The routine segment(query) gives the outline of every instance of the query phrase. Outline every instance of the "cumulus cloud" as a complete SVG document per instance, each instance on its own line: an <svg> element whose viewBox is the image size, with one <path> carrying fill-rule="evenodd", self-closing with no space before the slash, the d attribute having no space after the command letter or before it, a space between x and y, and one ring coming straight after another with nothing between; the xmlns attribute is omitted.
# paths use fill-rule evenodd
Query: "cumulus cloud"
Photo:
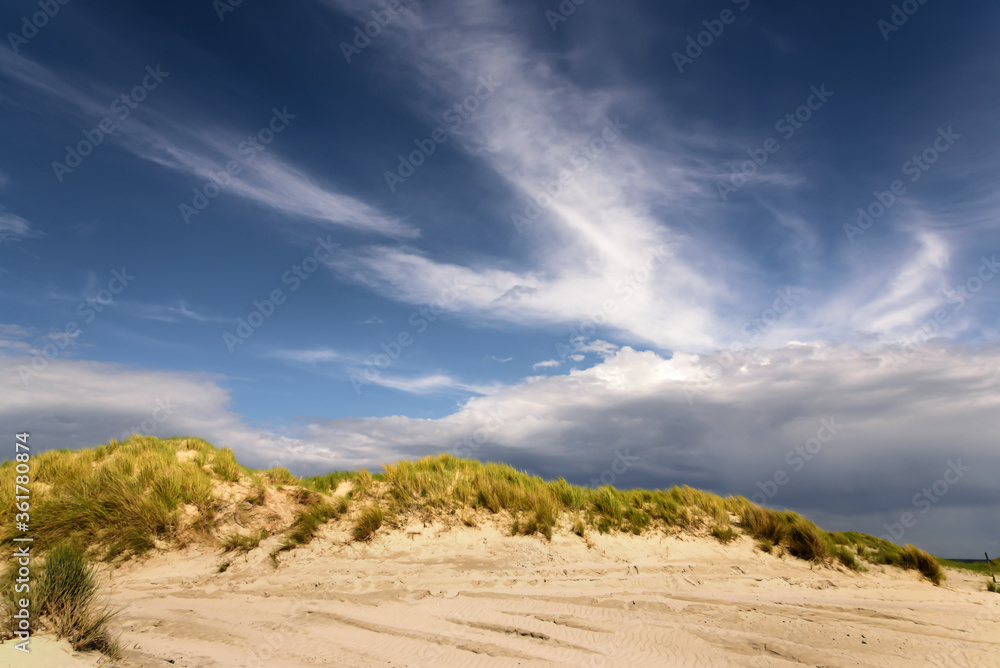
<svg viewBox="0 0 1000 668"><path fill-rule="evenodd" d="M967 509L984 517L1000 517L990 472L1000 465L1000 455L993 445L1000 399L1000 349L967 350L932 341L911 355L893 347L867 351L848 346L809 344L731 355L698 356L679 354L670 359L626 347L592 367L562 375L532 379L468 401L459 412L436 421L407 418L332 420L311 425L309 439L338 443L340 455L357 462L446 451L506 462L553 477L561 475L582 484L601 479L620 452L639 459L629 470L604 480L620 487L659 487L684 483L728 494L741 494L778 508L789 507L821 515L831 528L858 529L881 535L903 512L914 511L913 496L939 479L951 461L974 468L924 516L907 540L930 539L943 519ZM964 545L927 544L945 554L974 548L971 534Z"/></svg>
<svg viewBox="0 0 1000 668"><path fill-rule="evenodd" d="M218 446L233 447L246 462L264 466L273 455L297 443L282 436L247 427L232 409L229 392L219 386L220 376L201 373L147 370L118 364L55 358L24 384L20 379L19 366L31 366L31 359L0 355L0 370L19 391L5 393L0 403L0 422L11 429L30 432L36 450L89 447L135 431L156 436L191 435L204 438ZM309 459L304 451L299 454Z"/></svg>

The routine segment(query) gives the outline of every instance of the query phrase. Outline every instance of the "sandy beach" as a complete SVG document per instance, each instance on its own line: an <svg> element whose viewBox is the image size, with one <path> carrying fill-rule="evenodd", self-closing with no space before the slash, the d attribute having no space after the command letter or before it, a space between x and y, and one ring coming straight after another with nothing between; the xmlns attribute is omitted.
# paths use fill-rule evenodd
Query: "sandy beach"
<svg viewBox="0 0 1000 668"><path fill-rule="evenodd" d="M128 656L120 665L149 667L274 666L790 666L1000 666L1000 596L983 591L983 577L953 571L939 588L912 571L874 566L864 574L761 553L747 537L725 546L709 538L594 534L587 542L567 532L556 533L551 543L536 537L512 537L485 522L474 528L412 523L403 530L381 533L369 544L350 543L346 525L326 525L313 543L284 554L276 570L266 555L278 540L272 537L219 573L220 553L197 549L161 553L110 572L111 603L123 609L116 623ZM45 661L37 657L8 665L98 665L94 656L67 654Z"/></svg>

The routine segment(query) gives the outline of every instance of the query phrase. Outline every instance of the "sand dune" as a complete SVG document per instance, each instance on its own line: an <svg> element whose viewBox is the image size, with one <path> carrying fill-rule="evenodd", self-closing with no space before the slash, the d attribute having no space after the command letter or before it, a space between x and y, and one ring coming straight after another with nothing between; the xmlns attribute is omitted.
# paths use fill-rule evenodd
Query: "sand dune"
<svg viewBox="0 0 1000 668"><path fill-rule="evenodd" d="M285 554L276 570L266 556L278 539L271 538L218 574L219 553L196 549L161 553L111 572L112 603L125 608L116 624L130 653L123 665L152 667L265 666L791 666L1000 666L1000 596L984 591L982 577L949 570L946 584L936 587L913 571L876 567L863 574L763 554L745 537L725 546L709 538L613 535L592 535L592 548L577 536L560 532L550 543L537 537L511 537L489 523L473 528L412 523L402 531L380 533L370 544L349 543L345 526L327 525L314 543Z"/></svg>

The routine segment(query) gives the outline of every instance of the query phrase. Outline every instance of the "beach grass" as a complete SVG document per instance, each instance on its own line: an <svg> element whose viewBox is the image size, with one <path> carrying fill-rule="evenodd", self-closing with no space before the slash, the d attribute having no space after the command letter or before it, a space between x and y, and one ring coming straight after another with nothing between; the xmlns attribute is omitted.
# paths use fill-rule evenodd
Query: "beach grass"
<svg viewBox="0 0 1000 668"><path fill-rule="evenodd" d="M98 581L94 567L86 561L83 550L67 541L51 546L32 574L32 585L29 610L34 631L45 630L68 640L75 651L97 650L112 658L119 658L122 653L118 638L108 628L117 613L107 607L101 607L98 602ZM19 608L18 601L26 595L15 590L18 563L12 560L0 583L5 618L0 633L5 640L15 637L16 624L14 613Z"/></svg>
<svg viewBox="0 0 1000 668"><path fill-rule="evenodd" d="M222 535L218 531L222 489L242 495L240 508L252 508L267 503L277 491L299 507L291 523L272 532L284 536L271 557L309 543L324 523L344 519L354 541L370 541L382 527L400 528L414 515L426 521L437 519L474 526L483 515L508 526L510 534L552 539L560 530L584 538L593 531L602 534L682 533L709 536L725 544L747 535L762 551L788 555L817 564L838 565L860 572L869 564L913 569L937 584L945 578L942 565L977 570L979 566L939 560L913 546L902 546L857 532L826 532L797 513L758 506L743 497L725 497L686 486L657 490L580 487L561 478L549 481L503 464L458 458L444 454L386 464L381 471L337 471L301 479L282 467L259 472L240 465L230 449L216 448L201 439L186 437L167 439L135 436L86 450L45 452L34 459L32 529L38 549L43 550L63 541L72 541L94 558L107 560L141 555L157 547L181 546L193 542L214 544L226 552L244 553L255 549L267 534L259 525ZM0 491L13 479L10 461L0 466ZM9 526L0 532L0 546L12 547L13 532ZM0 498L0 511L11 512L13 493ZM346 495L333 496L344 482Z"/></svg>

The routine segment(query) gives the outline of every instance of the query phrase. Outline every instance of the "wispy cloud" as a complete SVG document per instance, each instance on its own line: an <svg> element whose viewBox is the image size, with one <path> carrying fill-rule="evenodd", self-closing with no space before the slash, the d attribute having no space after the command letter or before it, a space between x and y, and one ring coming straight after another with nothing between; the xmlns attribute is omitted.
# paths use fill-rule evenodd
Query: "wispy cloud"
<svg viewBox="0 0 1000 668"><path fill-rule="evenodd" d="M202 323L217 322L231 322L231 318L203 314L192 308L182 299L173 304L133 304L125 305L136 311L142 318L164 322L174 323L184 320L189 320Z"/></svg>
<svg viewBox="0 0 1000 668"><path fill-rule="evenodd" d="M338 363L345 364L358 362L358 357L328 348L313 348L315 349L291 350L279 350L270 352L270 356L279 359L301 364L316 365L323 363Z"/></svg>
<svg viewBox="0 0 1000 668"><path fill-rule="evenodd" d="M355 197L320 185L317 179L280 157L276 147L255 155L253 161L242 161L242 170L224 190L295 218L303 218L396 237L412 238L419 235L419 231L407 223L382 213ZM161 114L147 107L140 109L119 125L110 140L137 156L199 180L198 187L224 169L227 161L239 158L236 151L247 135L232 128L214 127L198 118L183 118L183 113ZM16 55L7 47L0 47L0 74L60 104L66 114L85 127L93 126L110 113L108 107L92 95L69 83L55 72L24 56ZM269 118L260 118L262 127ZM190 191L183 196L190 199Z"/></svg>
<svg viewBox="0 0 1000 668"><path fill-rule="evenodd" d="M371 381L378 385L408 393L422 395L448 393L487 395L497 391L499 385L495 384L488 385L464 382L444 374L431 374L417 377L393 377L381 375Z"/></svg>
<svg viewBox="0 0 1000 668"><path fill-rule="evenodd" d="M17 215L4 211L0 208L0 244L7 243L34 236L38 236L42 233L33 228L29 222Z"/></svg>
<svg viewBox="0 0 1000 668"><path fill-rule="evenodd" d="M408 249L372 249L340 264L342 273L396 299L414 303L428 303L456 276L465 279L468 286L450 308L479 318L530 325L575 322L614 299L615 311L609 325L660 345L711 346L716 327L712 306L725 287L725 275L704 276L698 265L713 265L714 249L696 243L652 214L654 207L694 208L694 196L706 197L708 177L678 153L657 153L628 137L628 108L645 106L639 94L623 83L614 89L583 89L563 76L545 53L536 52L511 28L499 2L479 0L471 7L448 3L400 14L394 32L380 44L416 75L416 85L444 106L474 90L481 75L491 75L501 86L456 135L454 143L493 170L518 202L504 218L523 216L527 200L551 202L523 231L534 243L524 271L505 269L509 262L483 260L468 268L444 263ZM571 177L554 198L546 193L544 185L558 182L562 173ZM364 14L370 3L336 2L344 11ZM663 249L658 262L649 257L651 248ZM719 261L717 266L731 268L733 263Z"/></svg>

